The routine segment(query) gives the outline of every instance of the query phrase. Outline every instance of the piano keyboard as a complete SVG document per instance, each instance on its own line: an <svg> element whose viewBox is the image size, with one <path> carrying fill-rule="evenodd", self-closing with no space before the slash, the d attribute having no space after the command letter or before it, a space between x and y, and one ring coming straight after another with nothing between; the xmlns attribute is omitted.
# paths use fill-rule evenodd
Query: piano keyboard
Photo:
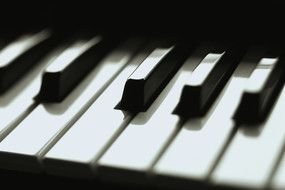
<svg viewBox="0 0 285 190"><path fill-rule="evenodd" d="M205 42L197 43L162 39L132 38L118 40L102 35L80 35L61 39L51 30L44 30L26 34L20 34L8 40L1 46L0 57L0 118L0 167L2 171L12 170L83 179L99 180L127 184L147 184L153 187L186 188L192 187L262 189L285 189L285 133L282 116L285 111L285 95L284 80L285 76L284 49L269 45L264 46Z"/></svg>

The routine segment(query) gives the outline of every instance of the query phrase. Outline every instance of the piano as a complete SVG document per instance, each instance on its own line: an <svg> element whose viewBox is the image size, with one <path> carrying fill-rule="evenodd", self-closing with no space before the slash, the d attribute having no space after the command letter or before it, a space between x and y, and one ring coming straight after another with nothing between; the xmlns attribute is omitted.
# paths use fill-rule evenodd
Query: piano
<svg viewBox="0 0 285 190"><path fill-rule="evenodd" d="M165 2L152 4L137 2L127 6L122 3L82 4L57 5L52 3L39 5L35 8L26 6L9 7L0 14L3 20L0 36L0 171L2 185L10 187L46 188L63 187L89 188L160 189L187 189L191 188L212 189L285 189L285 134L283 116L285 109L285 43L283 24L285 16L283 12L284 4L279 2L264 3L210 2L204 2L180 5Z"/></svg>

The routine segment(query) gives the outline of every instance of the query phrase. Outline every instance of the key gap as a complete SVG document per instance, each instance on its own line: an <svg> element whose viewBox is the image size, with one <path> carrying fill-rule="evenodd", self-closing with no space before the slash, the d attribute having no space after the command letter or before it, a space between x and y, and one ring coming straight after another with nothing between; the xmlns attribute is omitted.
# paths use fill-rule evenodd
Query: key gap
<svg viewBox="0 0 285 190"><path fill-rule="evenodd" d="M40 104L37 102L35 102L31 104L24 113L23 113L17 118L1 132L0 137L0 142L1 142L17 127L30 113Z"/></svg>
<svg viewBox="0 0 285 190"><path fill-rule="evenodd" d="M98 162L100 159L104 154L112 145L115 141L127 127L131 122L133 118L138 114L136 113L132 113L124 111L123 111L125 116L124 119L124 121L119 128L112 136L108 141L103 147L101 151L99 152L97 157L96 157L90 162L91 170L92 170L95 175L97 171L96 171L98 164Z"/></svg>
<svg viewBox="0 0 285 190"><path fill-rule="evenodd" d="M181 130L183 125L186 123L187 119L184 119L180 117L176 127L174 131L170 136L165 144L164 144L159 152L155 158L154 158L152 163L148 169L146 174L147 178L152 178L154 175L153 170L155 166L162 156L166 151L171 144L174 140Z"/></svg>
<svg viewBox="0 0 285 190"><path fill-rule="evenodd" d="M282 160L285 159L285 141L284 139L283 144L278 155L274 165L273 166L271 170L268 178L265 184L265 189L270 189L270 188L273 184L273 180L274 178L277 174L278 169L281 164Z"/></svg>
<svg viewBox="0 0 285 190"><path fill-rule="evenodd" d="M206 183L210 183L211 181L211 179L210 179L213 174L215 170L218 166L220 162L225 154L232 141L238 130L240 126L241 125L236 123L232 130L231 131L227 139L226 140L225 144L223 145L222 149L215 160L208 173L205 179Z"/></svg>

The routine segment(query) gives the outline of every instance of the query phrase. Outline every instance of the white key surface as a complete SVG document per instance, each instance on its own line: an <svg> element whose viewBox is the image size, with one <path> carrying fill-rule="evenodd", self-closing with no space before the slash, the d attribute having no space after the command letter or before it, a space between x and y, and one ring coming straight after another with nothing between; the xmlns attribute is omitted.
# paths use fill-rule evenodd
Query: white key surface
<svg viewBox="0 0 285 190"><path fill-rule="evenodd" d="M57 139L64 130L66 128L68 128L70 123L74 122L91 100L96 99L104 88L126 64L131 56L134 47L131 44L126 52L122 52L119 48L104 59L101 62L76 88L65 100L60 103L41 104L34 109L0 144L0 159L8 162L0 166L1 167L13 168L16 165L20 166L15 169L31 170L39 171L39 165L37 161L41 156ZM7 159L7 157L13 155L11 159Z"/></svg>
<svg viewBox="0 0 285 190"><path fill-rule="evenodd" d="M62 175L75 175L80 178L78 171L82 171L80 175L84 175L89 178L92 173L92 163L97 159L112 140L125 126L129 122L133 115L113 108L119 103L125 83L128 78L137 67L147 56L150 52L148 51L139 53L125 68L102 94L89 108L75 124L70 129L55 145L44 157L44 165L47 172ZM61 170L58 166L68 162L70 163L68 166Z"/></svg>
<svg viewBox="0 0 285 190"><path fill-rule="evenodd" d="M179 127L179 116L172 114L172 113L179 100L181 91L195 67L199 64L200 59L195 58L195 54L194 57L186 62L152 105L145 113L138 114L131 122L124 131L103 156L98 163L100 175L106 175L105 178L116 174L116 179L119 176L124 177L124 180L143 180L145 179L141 176L147 174L152 165L164 146ZM141 174L138 179L134 179L133 177L135 173ZM128 171L127 177L123 175Z"/></svg>
<svg viewBox="0 0 285 190"><path fill-rule="evenodd" d="M281 161L277 168L277 169L274 175L273 176L272 181L270 181L271 184L270 185L272 189L285 189L285 179L284 181L285 177L285 158L284 153L283 153Z"/></svg>
<svg viewBox="0 0 285 190"><path fill-rule="evenodd" d="M272 171L271 171L277 159L278 155L282 148L285 137L284 125L283 124L285 118L282 116L285 110L285 89L283 89L271 113L266 121L258 126L241 126L224 154L212 176L212 181L215 183L223 184L241 187L256 188L256 189L265 188Z"/></svg>
<svg viewBox="0 0 285 190"><path fill-rule="evenodd" d="M2 95L0 97L0 118L1 116L0 125L0 139L2 140L17 124L20 121L36 106L35 102L33 99L38 93L40 89L41 75L48 64L62 51L61 48L58 48L51 52L38 64L18 82L10 89Z"/></svg>
<svg viewBox="0 0 285 190"><path fill-rule="evenodd" d="M189 181L194 180L201 181L205 181L226 141L234 127L234 124L231 117L240 100L243 89L245 85L246 77L237 74L244 70L250 70L253 64L241 63L238 67L221 94L206 116L196 119L192 119L185 123L179 133L154 167L152 172L156 175L163 176L168 176L176 178L185 179Z"/></svg>

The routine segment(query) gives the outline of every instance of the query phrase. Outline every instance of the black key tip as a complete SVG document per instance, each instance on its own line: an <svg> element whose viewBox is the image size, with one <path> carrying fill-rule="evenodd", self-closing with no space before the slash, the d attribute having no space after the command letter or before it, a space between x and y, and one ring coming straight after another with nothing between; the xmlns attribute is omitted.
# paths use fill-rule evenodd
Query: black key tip
<svg viewBox="0 0 285 190"><path fill-rule="evenodd" d="M57 72L53 73L46 72L45 74L44 72L42 79L42 83L39 94L35 97L35 100L41 102L59 102L63 100L64 96L65 95L61 93L60 88L60 77L61 77L60 73Z"/></svg>
<svg viewBox="0 0 285 190"><path fill-rule="evenodd" d="M233 119L237 122L235 123L244 124L255 124L259 123L263 121L265 117L262 117L259 107L260 107L259 102L258 100L257 102L258 96L258 94L254 93L244 93L241 99L241 101L235 112L233 116Z"/></svg>
<svg viewBox="0 0 285 190"><path fill-rule="evenodd" d="M184 87L181 94L180 99L178 103L173 112L173 114L179 115L182 118L193 118L202 116L203 114L202 104L200 95L201 91L200 87L198 86L184 86Z"/></svg>
<svg viewBox="0 0 285 190"><path fill-rule="evenodd" d="M132 79L128 79L125 85L121 101L119 103L115 108L117 109L129 111L134 112L146 111L147 108L146 107L144 99L144 88L145 82L143 79L137 80Z"/></svg>

